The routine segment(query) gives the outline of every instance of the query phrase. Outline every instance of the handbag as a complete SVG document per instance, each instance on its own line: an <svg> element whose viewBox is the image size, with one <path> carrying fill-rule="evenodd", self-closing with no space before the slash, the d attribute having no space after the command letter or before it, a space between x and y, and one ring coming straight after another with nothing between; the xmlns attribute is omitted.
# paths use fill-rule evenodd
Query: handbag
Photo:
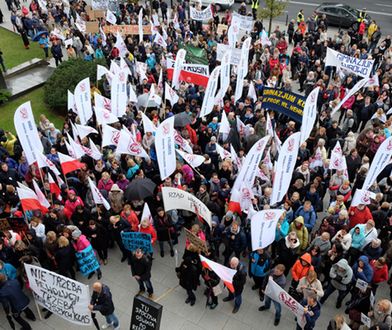
<svg viewBox="0 0 392 330"><path fill-rule="evenodd" d="M212 288L212 289L214 296L218 296L219 295L223 292L222 288L220 284L217 285Z"/></svg>

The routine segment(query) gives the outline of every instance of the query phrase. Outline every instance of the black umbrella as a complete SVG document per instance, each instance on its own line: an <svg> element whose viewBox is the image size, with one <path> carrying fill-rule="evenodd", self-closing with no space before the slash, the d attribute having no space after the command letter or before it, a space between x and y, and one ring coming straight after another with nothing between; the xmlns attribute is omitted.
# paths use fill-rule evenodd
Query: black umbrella
<svg viewBox="0 0 392 330"><path fill-rule="evenodd" d="M146 197L153 196L156 185L151 179L147 178L143 178L139 179L135 179L130 182L126 189L125 194L125 198L127 201L138 200L144 200Z"/></svg>
<svg viewBox="0 0 392 330"><path fill-rule="evenodd" d="M174 124L175 127L184 127L192 122L192 118L191 117L188 113L184 112L182 112L180 113L175 115Z"/></svg>

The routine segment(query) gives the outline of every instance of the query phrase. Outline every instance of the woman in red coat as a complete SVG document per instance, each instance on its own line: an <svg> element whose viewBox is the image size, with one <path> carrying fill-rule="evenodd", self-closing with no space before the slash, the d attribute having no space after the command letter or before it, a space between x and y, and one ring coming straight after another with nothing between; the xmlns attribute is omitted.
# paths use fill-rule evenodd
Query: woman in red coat
<svg viewBox="0 0 392 330"><path fill-rule="evenodd" d="M386 261L384 257L380 257L379 259L375 260L371 260L370 264L373 270L373 278L371 284L372 289L374 296L380 283L387 281L389 276L388 271L388 267L386 263Z"/></svg>
<svg viewBox="0 0 392 330"><path fill-rule="evenodd" d="M142 219L140 223L139 229L139 233L140 232L151 235L151 243L153 246L157 239L157 234L153 226L148 219Z"/></svg>

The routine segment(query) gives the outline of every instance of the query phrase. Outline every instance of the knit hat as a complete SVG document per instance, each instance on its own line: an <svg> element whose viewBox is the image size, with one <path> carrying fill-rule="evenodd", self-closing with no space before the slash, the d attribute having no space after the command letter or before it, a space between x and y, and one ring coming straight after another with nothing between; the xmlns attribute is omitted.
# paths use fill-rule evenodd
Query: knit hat
<svg viewBox="0 0 392 330"><path fill-rule="evenodd" d="M231 211L227 211L226 215L225 216L225 217L232 218L233 216L233 212Z"/></svg>
<svg viewBox="0 0 392 330"><path fill-rule="evenodd" d="M113 184L110 190L110 191L114 192L115 191L121 191L121 190L117 184Z"/></svg>
<svg viewBox="0 0 392 330"><path fill-rule="evenodd" d="M72 233L72 238L73 238L75 239L80 237L82 233L81 232L79 229L75 229Z"/></svg>

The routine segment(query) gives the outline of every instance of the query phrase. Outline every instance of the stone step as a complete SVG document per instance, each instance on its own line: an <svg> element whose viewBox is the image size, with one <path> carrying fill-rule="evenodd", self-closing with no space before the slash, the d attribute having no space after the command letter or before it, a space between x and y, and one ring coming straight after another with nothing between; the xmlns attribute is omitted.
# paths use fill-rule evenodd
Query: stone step
<svg viewBox="0 0 392 330"><path fill-rule="evenodd" d="M7 71L4 75L6 79L22 73L37 67L40 68L48 66L51 63L43 59L35 58L14 67L8 70Z"/></svg>

